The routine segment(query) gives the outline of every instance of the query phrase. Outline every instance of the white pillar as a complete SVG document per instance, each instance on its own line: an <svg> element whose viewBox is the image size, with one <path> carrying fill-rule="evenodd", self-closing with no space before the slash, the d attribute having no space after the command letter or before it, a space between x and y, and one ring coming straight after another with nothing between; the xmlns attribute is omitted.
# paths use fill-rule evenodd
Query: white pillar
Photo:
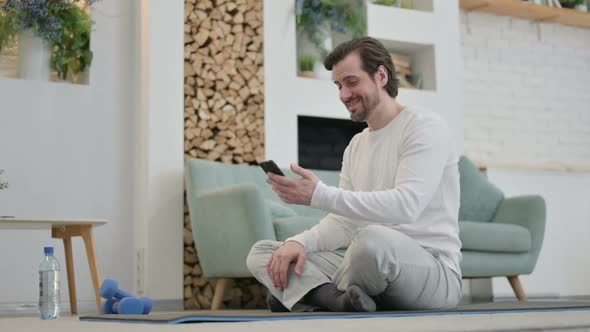
<svg viewBox="0 0 590 332"><path fill-rule="evenodd" d="M138 130L135 136L136 140L134 199L135 292L149 296L156 300L183 300L183 226L184 124L183 90L184 44L184 2L180 0L141 0L138 5L139 21L137 25L138 29L139 46L137 54L137 112Z"/></svg>

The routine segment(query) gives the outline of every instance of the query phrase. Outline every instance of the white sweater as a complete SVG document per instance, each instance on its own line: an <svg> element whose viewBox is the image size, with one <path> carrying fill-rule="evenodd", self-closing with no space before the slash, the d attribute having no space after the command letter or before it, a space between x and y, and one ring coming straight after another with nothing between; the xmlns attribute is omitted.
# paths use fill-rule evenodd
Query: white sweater
<svg viewBox="0 0 590 332"><path fill-rule="evenodd" d="M331 213L309 230L288 239L301 243L307 252L334 250L348 246L359 228L372 224L382 225L400 231L417 241L422 247L439 249L441 261L461 276L459 264L461 259L458 220L460 197L458 160L447 124L433 112L406 107L389 123L379 130L371 131L367 128L353 138L344 152L339 188L331 187L319 181L313 193L311 206Z"/></svg>

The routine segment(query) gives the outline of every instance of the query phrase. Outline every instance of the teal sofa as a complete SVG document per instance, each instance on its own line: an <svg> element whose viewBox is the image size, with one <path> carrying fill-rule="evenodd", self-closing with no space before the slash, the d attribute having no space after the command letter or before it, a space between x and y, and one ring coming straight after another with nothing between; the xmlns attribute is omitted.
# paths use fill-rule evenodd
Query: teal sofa
<svg viewBox="0 0 590 332"><path fill-rule="evenodd" d="M266 182L266 174L257 166L225 164L199 159L191 159L186 162L186 178L187 200L195 244L204 276L208 278L220 278L216 284L212 306L212 310L219 309L227 278L252 277L246 266L246 258L253 244L261 239L283 240L315 225L327 213L309 207L283 204ZM483 278L507 276L519 300L526 300L518 275L529 274L533 271L542 245L545 223L545 202L540 196L524 196L507 198L466 158L462 157L459 164L461 180L460 237L463 244L461 268L464 278ZM339 181L339 171L313 171L325 184L337 186ZM287 176L298 177L289 170L283 170Z"/></svg>

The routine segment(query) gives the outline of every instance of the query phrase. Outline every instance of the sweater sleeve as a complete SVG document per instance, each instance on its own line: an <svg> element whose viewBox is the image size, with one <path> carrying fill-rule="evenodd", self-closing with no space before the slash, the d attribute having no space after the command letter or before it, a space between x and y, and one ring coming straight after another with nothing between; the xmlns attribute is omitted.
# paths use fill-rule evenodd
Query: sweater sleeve
<svg viewBox="0 0 590 332"><path fill-rule="evenodd" d="M451 147L450 136L446 125L441 119L431 118L408 127L402 137L402 148L394 188L386 190L367 192L359 192L331 187L321 183L315 188L311 206L349 218L381 223L396 224L413 223L426 207L438 187L442 177L443 171L448 160Z"/></svg>
<svg viewBox="0 0 590 332"><path fill-rule="evenodd" d="M331 212L316 225L310 229L288 239L285 241L295 241L301 243L305 248L306 252L324 251L335 250L349 245L353 238L357 228L365 222L353 220ZM340 177L339 186L342 190L353 190L349 175L349 157L351 144L345 149ZM318 187L326 185L319 181L314 191L313 196L315 196Z"/></svg>

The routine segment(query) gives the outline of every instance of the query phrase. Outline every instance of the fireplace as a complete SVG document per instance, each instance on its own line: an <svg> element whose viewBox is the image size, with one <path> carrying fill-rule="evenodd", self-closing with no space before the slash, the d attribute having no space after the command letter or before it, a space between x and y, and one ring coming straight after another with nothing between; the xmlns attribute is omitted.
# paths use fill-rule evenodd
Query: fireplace
<svg viewBox="0 0 590 332"><path fill-rule="evenodd" d="M362 131L367 126L365 122L360 123L352 122L351 120L306 116L298 116L298 155L299 165L305 168L323 170L340 170L341 168L343 154L346 147L354 135Z"/></svg>

